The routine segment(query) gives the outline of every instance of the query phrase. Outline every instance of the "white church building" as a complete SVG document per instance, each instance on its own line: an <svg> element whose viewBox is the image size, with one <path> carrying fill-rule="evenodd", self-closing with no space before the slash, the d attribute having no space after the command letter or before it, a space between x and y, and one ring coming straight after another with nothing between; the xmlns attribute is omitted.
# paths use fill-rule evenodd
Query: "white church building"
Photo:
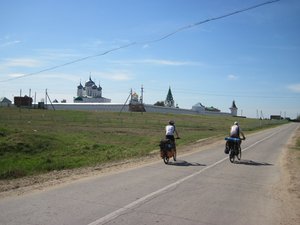
<svg viewBox="0 0 300 225"><path fill-rule="evenodd" d="M111 99L105 98L102 96L102 88L99 83L99 85L97 86L90 76L88 81L86 81L84 86L80 83L78 87L77 88L77 97L74 98L74 103L110 103L111 101Z"/></svg>

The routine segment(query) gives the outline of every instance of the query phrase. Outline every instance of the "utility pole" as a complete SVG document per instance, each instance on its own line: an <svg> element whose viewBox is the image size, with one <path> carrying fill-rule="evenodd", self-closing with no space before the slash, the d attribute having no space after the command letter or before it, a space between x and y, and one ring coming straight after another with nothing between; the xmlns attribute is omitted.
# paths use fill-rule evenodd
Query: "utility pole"
<svg viewBox="0 0 300 225"><path fill-rule="evenodd" d="M140 101L142 105L143 103L143 93L144 89L142 84L141 89L141 94Z"/></svg>
<svg viewBox="0 0 300 225"><path fill-rule="evenodd" d="M29 98L31 98L31 106L32 108L32 104L31 91L31 87L29 90ZM30 106L30 102L28 100L28 109Z"/></svg>
<svg viewBox="0 0 300 225"><path fill-rule="evenodd" d="M45 103L45 107L47 107L47 88L45 91L45 101L44 99Z"/></svg>
<svg viewBox="0 0 300 225"><path fill-rule="evenodd" d="M21 113L21 107L22 103L21 105L22 99L21 101L22 93L22 89L20 89L20 97L18 105L19 103L19 110Z"/></svg>
<svg viewBox="0 0 300 225"><path fill-rule="evenodd" d="M280 111L280 121L282 117L282 111Z"/></svg>
<svg viewBox="0 0 300 225"><path fill-rule="evenodd" d="M261 109L261 119L264 119L263 113Z"/></svg>
<svg viewBox="0 0 300 225"><path fill-rule="evenodd" d="M47 92L47 88L46 91L46 99L47 101L47 96L53 109L54 111L55 109L54 105L53 105L51 100Z"/></svg>
<svg viewBox="0 0 300 225"><path fill-rule="evenodd" d="M126 104L130 97L131 100L132 96L132 89L131 89L128 97L122 107L119 113L119 115L120 115L124 108Z"/></svg>
<svg viewBox="0 0 300 225"><path fill-rule="evenodd" d="M34 102L34 106L36 109L36 93L35 91Z"/></svg>
<svg viewBox="0 0 300 225"><path fill-rule="evenodd" d="M130 92L130 102L132 102L132 96L133 92L131 87Z"/></svg>

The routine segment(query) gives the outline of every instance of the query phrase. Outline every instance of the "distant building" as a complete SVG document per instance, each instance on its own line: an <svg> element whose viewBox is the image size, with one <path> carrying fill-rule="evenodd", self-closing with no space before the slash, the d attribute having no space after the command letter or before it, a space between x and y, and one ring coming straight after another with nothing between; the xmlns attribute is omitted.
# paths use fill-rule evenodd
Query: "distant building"
<svg viewBox="0 0 300 225"><path fill-rule="evenodd" d="M273 120L271 119L276 120L280 120L284 119L280 116L282 115L270 115L270 119Z"/></svg>
<svg viewBox="0 0 300 225"><path fill-rule="evenodd" d="M131 90L129 106L129 111L134 112L145 112L145 110L142 98L142 96L139 100L139 97L137 93L136 92L132 92L132 90Z"/></svg>
<svg viewBox="0 0 300 225"><path fill-rule="evenodd" d="M131 92L130 96L131 94L130 99L130 104L141 104L140 100L139 102L139 97L137 93L136 92L132 92L131 90Z"/></svg>
<svg viewBox="0 0 300 225"><path fill-rule="evenodd" d="M32 98L25 95L24 97L14 97L14 105L18 107L32 107L32 102L33 102Z"/></svg>
<svg viewBox="0 0 300 225"><path fill-rule="evenodd" d="M232 105L229 109L231 110L231 115L233 116L237 116L238 109L235 103L235 100L233 100Z"/></svg>
<svg viewBox="0 0 300 225"><path fill-rule="evenodd" d="M168 107L175 107L175 102L173 98L172 92L170 86L169 88L165 102L165 106Z"/></svg>
<svg viewBox="0 0 300 225"><path fill-rule="evenodd" d="M210 107L205 107L205 111L216 112L222 112L220 110L212 106Z"/></svg>
<svg viewBox="0 0 300 225"><path fill-rule="evenodd" d="M199 103L195 104L193 107L192 105L192 110L198 112L198 113L213 112L221 112L220 110L212 106L211 107L207 107L201 104L202 103Z"/></svg>
<svg viewBox="0 0 300 225"><path fill-rule="evenodd" d="M192 110L200 113L203 112L205 112L205 106L203 105L199 102L200 103L198 103L193 106L192 105Z"/></svg>
<svg viewBox="0 0 300 225"><path fill-rule="evenodd" d="M12 102L12 101L5 97L1 97L0 100L0 106L3 107L7 107L11 106Z"/></svg>
<svg viewBox="0 0 300 225"><path fill-rule="evenodd" d="M102 88L99 83L98 87L93 80L89 76L89 80L85 82L85 86L82 85L81 82L77 88L77 97L74 98L74 103L110 103L111 101L111 99L106 98L102 97Z"/></svg>
<svg viewBox="0 0 300 225"><path fill-rule="evenodd" d="M218 109L219 108L212 107L214 106L208 107L207 107L203 105L200 102L192 106L192 111L196 111L196 112L205 114L210 112L213 113L221 113L225 114ZM237 116L237 108L235 102L236 101L233 101L232 106L230 108L231 112L230 115L235 116Z"/></svg>

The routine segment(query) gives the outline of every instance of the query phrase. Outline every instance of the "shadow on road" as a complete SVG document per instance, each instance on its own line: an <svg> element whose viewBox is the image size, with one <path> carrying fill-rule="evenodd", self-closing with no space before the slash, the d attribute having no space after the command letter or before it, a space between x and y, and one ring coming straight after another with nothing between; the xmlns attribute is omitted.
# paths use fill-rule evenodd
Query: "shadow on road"
<svg viewBox="0 0 300 225"><path fill-rule="evenodd" d="M239 164L245 165L256 166L273 166L273 164L271 164L264 162L257 162L250 160L239 160L241 161L237 161L234 163Z"/></svg>
<svg viewBox="0 0 300 225"><path fill-rule="evenodd" d="M187 166L185 167L192 166L206 166L205 164L201 164L194 162L189 162L182 160L178 160L176 161L167 163L169 164L167 165L180 166Z"/></svg>

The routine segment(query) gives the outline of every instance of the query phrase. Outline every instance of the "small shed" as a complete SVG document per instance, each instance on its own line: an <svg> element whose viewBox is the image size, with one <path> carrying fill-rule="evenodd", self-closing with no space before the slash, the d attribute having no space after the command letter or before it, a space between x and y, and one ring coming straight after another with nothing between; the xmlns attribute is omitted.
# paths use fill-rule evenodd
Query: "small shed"
<svg viewBox="0 0 300 225"><path fill-rule="evenodd" d="M12 101L5 97L1 97L0 100L0 106L3 107L10 107L12 103Z"/></svg>

